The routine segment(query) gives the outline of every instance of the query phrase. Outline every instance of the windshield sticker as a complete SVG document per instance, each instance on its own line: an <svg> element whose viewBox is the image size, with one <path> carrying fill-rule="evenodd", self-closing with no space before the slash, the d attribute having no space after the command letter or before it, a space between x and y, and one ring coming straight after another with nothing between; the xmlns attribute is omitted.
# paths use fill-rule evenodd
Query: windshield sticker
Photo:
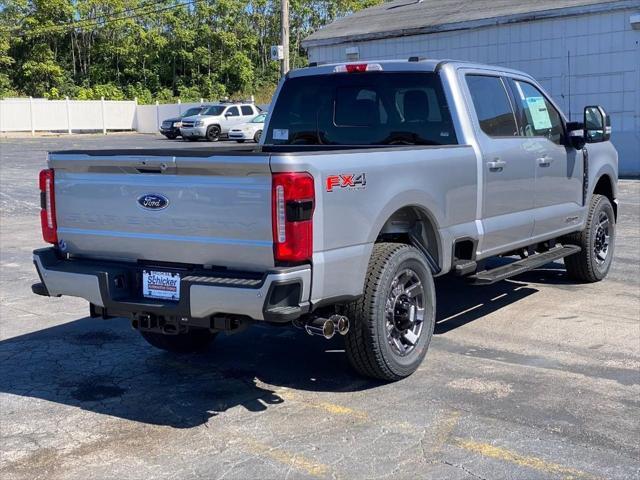
<svg viewBox="0 0 640 480"><path fill-rule="evenodd" d="M273 139L276 140L288 140L289 138L289 130L287 129L274 129L273 132Z"/></svg>
<svg viewBox="0 0 640 480"><path fill-rule="evenodd" d="M541 97L528 97L526 99L535 131L536 130L552 129L552 126L549 114L545 100Z"/></svg>

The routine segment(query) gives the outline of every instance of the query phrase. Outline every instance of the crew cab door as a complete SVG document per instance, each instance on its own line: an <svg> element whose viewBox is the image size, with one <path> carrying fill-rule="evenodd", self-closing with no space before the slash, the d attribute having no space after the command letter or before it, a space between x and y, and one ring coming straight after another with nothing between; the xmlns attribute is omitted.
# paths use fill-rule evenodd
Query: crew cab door
<svg viewBox="0 0 640 480"><path fill-rule="evenodd" d="M540 89L527 79L511 78L509 80L518 116L519 133L525 140L523 145L530 162L534 163L535 173L535 223L533 236L547 235L564 230L579 223L582 203L583 154L571 146L566 140L566 134L563 119L558 110Z"/></svg>
<svg viewBox="0 0 640 480"><path fill-rule="evenodd" d="M523 145L525 141L518 133L516 115L506 80L497 73L480 70L464 70L464 83L467 87L467 102L482 158L482 209L481 216L484 235L478 247L483 256L500 252L531 237L534 225L535 183L535 167Z"/></svg>

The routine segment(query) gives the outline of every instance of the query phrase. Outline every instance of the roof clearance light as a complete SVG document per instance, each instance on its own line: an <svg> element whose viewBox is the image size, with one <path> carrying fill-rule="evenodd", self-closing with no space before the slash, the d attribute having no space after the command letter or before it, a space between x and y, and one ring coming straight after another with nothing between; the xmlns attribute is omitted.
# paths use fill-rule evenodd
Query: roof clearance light
<svg viewBox="0 0 640 480"><path fill-rule="evenodd" d="M371 64L347 64L339 65L334 68L334 73L357 73L375 71L383 71L382 65L375 63Z"/></svg>

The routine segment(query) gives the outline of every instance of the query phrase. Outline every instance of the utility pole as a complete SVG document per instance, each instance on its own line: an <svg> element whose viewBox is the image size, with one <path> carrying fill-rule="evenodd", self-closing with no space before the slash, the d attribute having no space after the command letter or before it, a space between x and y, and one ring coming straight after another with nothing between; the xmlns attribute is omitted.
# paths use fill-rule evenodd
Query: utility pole
<svg viewBox="0 0 640 480"><path fill-rule="evenodd" d="M283 49L283 57L281 63L281 76L286 75L289 70L289 0L281 0L281 42Z"/></svg>

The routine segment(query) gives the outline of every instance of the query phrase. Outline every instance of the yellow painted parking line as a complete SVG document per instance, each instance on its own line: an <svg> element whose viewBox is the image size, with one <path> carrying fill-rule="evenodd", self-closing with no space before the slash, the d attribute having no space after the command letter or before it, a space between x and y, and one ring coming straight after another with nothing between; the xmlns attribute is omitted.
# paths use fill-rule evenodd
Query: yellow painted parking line
<svg viewBox="0 0 640 480"><path fill-rule="evenodd" d="M424 430L422 449L425 459L429 460L428 456L436 456L445 444L449 443L463 449L480 455L542 472L548 475L560 476L566 480L595 480L600 478L586 472L532 456L528 456L506 449L489 444L459 437L451 438L452 434L459 422L462 412L454 410L440 416L433 426ZM320 409L332 415L348 417L358 422L367 423L371 421L369 415L365 412L341 405L327 402L317 402L289 389L278 389L277 394L284 399L308 408ZM263 455L286 464L315 476L325 476L329 470L327 466L284 451L279 449L271 449L265 445L252 442L255 451ZM393 430L399 428L397 423L387 425L387 422L372 421L376 425L382 425ZM403 431L417 430L418 426L404 423Z"/></svg>
<svg viewBox="0 0 640 480"><path fill-rule="evenodd" d="M433 454L437 454L442 448L444 444L448 442L451 435L458 423L462 412L457 411L453 411L448 414L439 417L432 434L430 443L432 448L429 450Z"/></svg>
<svg viewBox="0 0 640 480"><path fill-rule="evenodd" d="M261 457L265 457L294 469L302 471L312 476L321 477L327 476L329 470L328 466L305 457L297 453L293 453L277 447L272 447L268 445L249 438L244 438L241 444L248 452Z"/></svg>
<svg viewBox="0 0 640 480"><path fill-rule="evenodd" d="M312 407L321 409L335 415L343 415L351 417L355 419L362 420L367 420L368 416L366 412L361 411L352 409L348 407L326 402L322 402L315 404L311 404Z"/></svg>
<svg viewBox="0 0 640 480"><path fill-rule="evenodd" d="M461 438L455 438L453 444L465 450L479 454L485 457L496 459L539 471L547 474L561 476L566 480L575 479L587 479L594 480L598 477L582 471L555 463L546 461L540 458L531 456L527 456L499 447L489 444Z"/></svg>
<svg viewBox="0 0 640 480"><path fill-rule="evenodd" d="M293 401L307 407L323 410L330 414L349 417L359 421L366 421L369 417L367 413L363 411L353 409L349 407L327 402L317 402L308 398L304 398L300 395L290 390L279 390L275 393L285 400Z"/></svg>

